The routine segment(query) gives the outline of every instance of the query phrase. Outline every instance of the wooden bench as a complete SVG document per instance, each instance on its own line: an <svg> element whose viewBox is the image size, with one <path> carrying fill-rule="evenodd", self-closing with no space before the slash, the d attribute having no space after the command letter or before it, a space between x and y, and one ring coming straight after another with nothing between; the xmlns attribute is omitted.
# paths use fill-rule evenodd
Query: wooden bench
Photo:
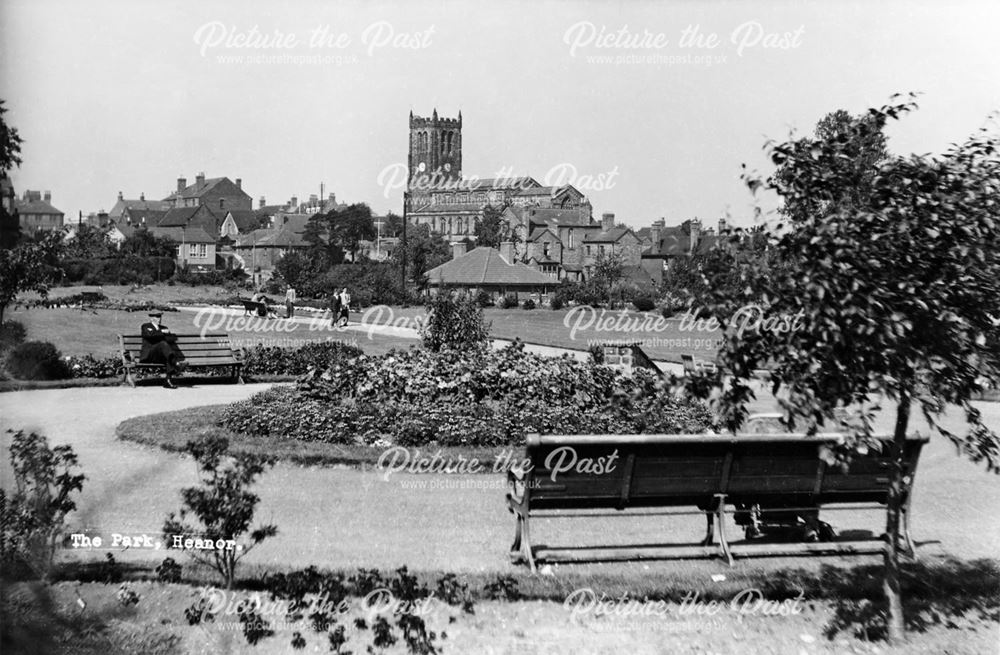
<svg viewBox="0 0 1000 655"><path fill-rule="evenodd" d="M228 367L232 369L233 379L243 385L242 371L243 363L236 352L232 349L228 334L177 334L176 345L184 356L187 367ZM143 363L139 361L143 338L139 335L118 335L121 356L125 374L123 382L135 387L134 370L146 368L151 369L164 368L164 364L152 363Z"/></svg>
<svg viewBox="0 0 1000 655"><path fill-rule="evenodd" d="M660 559L722 556L732 565L734 555L767 556L813 552L858 553L882 552L888 545L878 539L808 543L763 543L751 541L730 545L726 535L726 515L744 515L754 506L778 516L814 516L818 521L818 510L870 510L886 506L891 462L885 454L872 452L855 456L847 470L825 464L820 451L843 440L843 434L826 433L807 437L800 434L680 435L528 435L525 466L508 472L507 508L517 517L511 559L526 562L534 572L537 561L598 561L618 559ZM536 548L532 545L531 518L634 516L634 511L644 516L703 515L708 526L704 540L696 545L627 546ZM920 450L927 438L910 437L905 448L905 482L901 531L908 554L914 554L908 523L910 494ZM665 508L693 508L686 511L651 511ZM714 527L718 530L719 544L714 544ZM575 457L576 466L566 470ZM606 469L598 472L598 462Z"/></svg>

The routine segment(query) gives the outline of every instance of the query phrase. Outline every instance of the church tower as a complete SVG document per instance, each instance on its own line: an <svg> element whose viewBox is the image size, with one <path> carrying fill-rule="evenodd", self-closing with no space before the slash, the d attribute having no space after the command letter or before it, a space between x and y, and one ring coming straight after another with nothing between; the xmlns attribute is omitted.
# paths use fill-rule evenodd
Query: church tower
<svg viewBox="0 0 1000 655"><path fill-rule="evenodd" d="M451 182L461 180L462 156L462 116L460 111L457 118L439 118L435 108L430 118L415 116L410 111L409 122L409 151L408 164L411 184L416 177L433 182Z"/></svg>

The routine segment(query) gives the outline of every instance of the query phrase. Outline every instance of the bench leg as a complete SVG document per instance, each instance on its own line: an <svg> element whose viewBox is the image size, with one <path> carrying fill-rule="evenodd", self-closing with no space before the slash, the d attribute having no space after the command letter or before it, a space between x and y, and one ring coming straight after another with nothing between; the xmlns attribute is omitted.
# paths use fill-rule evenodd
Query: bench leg
<svg viewBox="0 0 1000 655"><path fill-rule="evenodd" d="M706 525L706 535L700 545L705 546L711 546L714 542L714 526L715 516L713 511L705 511Z"/></svg>
<svg viewBox="0 0 1000 655"><path fill-rule="evenodd" d="M126 368L123 383L124 383L133 388L137 385L131 368Z"/></svg>
<svg viewBox="0 0 1000 655"><path fill-rule="evenodd" d="M238 365L234 367L234 375L235 379L238 384L246 384L242 375L242 366Z"/></svg>
<svg viewBox="0 0 1000 655"><path fill-rule="evenodd" d="M734 561L730 550L725 531L725 512L726 498L725 494L718 494L716 497L716 503L715 514L717 522L721 549L730 567L734 566Z"/></svg>
<svg viewBox="0 0 1000 655"><path fill-rule="evenodd" d="M521 549L522 545L522 520L520 515L515 515L515 533L513 542L510 548L510 555L512 562L519 562L523 556Z"/></svg>
<svg viewBox="0 0 1000 655"><path fill-rule="evenodd" d="M536 562L532 550L530 535L529 520L527 516L519 517L521 524L521 551L524 558L527 562L530 570L533 574L537 572Z"/></svg>
<svg viewBox="0 0 1000 655"><path fill-rule="evenodd" d="M911 538L909 527L910 501L910 496L908 496L906 501L902 506L901 510L902 518L902 534L907 551L907 556L916 562L917 556L914 543Z"/></svg>

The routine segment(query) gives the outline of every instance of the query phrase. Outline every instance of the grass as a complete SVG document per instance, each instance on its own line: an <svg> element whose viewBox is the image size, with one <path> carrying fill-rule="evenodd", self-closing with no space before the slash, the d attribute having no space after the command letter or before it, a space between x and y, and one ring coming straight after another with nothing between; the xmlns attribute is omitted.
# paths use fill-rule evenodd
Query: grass
<svg viewBox="0 0 1000 655"><path fill-rule="evenodd" d="M517 339L536 344L585 351L594 341L640 341L647 354L656 360L678 362L684 353L708 360L715 355L718 332L691 329L682 331L678 320L660 320L658 327L651 323L660 318L659 314L616 310L563 309L556 311L542 308L534 310L487 308L483 314L491 326L492 338L511 340ZM67 354L99 354L114 350L114 334L135 329L146 317L142 314L101 310L59 309L20 310L12 311L10 317L25 324L31 339L53 341ZM136 290L126 286L105 286L100 290L111 299L136 303L148 301L162 305L185 306L217 304L237 293L222 287L190 287L159 284ZM252 329L230 335L251 343L273 337L280 337L290 343L319 338L356 338L366 353L377 354L416 343L414 339L375 335L370 339L360 332L316 332L301 324L295 330L269 335ZM183 312L164 316L164 322L176 331L194 329L193 313ZM412 319L426 314L422 306L391 307L393 319ZM52 298L67 296L98 287L60 287L49 293ZM625 321L647 321L647 329L636 331L616 328L620 317ZM351 320L361 319L357 313Z"/></svg>
<svg viewBox="0 0 1000 655"><path fill-rule="evenodd" d="M790 570L774 575L746 575L717 582L688 575L652 576L628 582L596 575L529 576L519 573L505 578L513 597L497 597L485 588L499 579L494 575L470 573L457 576L474 602L471 614L435 599L423 617L445 652L522 652L528 643L534 652L653 652L662 647L667 629L671 652L760 652L765 644L769 653L981 653L995 647L999 577L996 563L942 560L903 568L908 642L890 648L879 642L881 621L868 615L864 599L878 596L877 573L869 564L851 568L826 568L817 574ZM97 653L144 653L154 655L182 652L287 653L293 631L299 631L309 647L326 647L327 637L303 621L261 611L276 632L253 647L226 625L239 625L235 614L220 613L212 622L189 627L183 612L197 602L200 592L188 585L213 584L213 580L191 575L184 558L185 583L158 583L149 570L122 569L139 602L124 608L117 600L118 583L108 584L103 564L62 570L64 581L45 586L23 582L10 584L0 604L4 628L4 652ZM374 617L356 590L336 620L347 628L348 648L361 653L372 639L370 628ZM785 615L766 615L731 606L730 601L750 589L760 590L766 599L794 610ZM607 603L604 615L564 603L571 594L586 589ZM233 600L249 598L254 590L266 590L257 576L226 597ZM445 571L418 571L416 583L434 590ZM322 571L350 578L357 570L335 569ZM378 571L386 582L396 578L395 571ZM392 652L407 652L401 643ZM393 624L397 617L384 615Z"/></svg>
<svg viewBox="0 0 1000 655"><path fill-rule="evenodd" d="M184 452L187 443L195 433L200 436L215 435L227 437L233 452L266 456L304 466L326 466L347 465L357 467L376 467L386 449L352 444L335 444L286 438L278 436L257 437L233 432L220 425L226 406L213 405L138 417L124 421L116 428L116 435L119 439L156 447L172 452ZM466 462L474 459L484 465L492 464L496 456L510 450L505 448L464 447L443 447L434 449L449 461L457 461L462 457Z"/></svg>

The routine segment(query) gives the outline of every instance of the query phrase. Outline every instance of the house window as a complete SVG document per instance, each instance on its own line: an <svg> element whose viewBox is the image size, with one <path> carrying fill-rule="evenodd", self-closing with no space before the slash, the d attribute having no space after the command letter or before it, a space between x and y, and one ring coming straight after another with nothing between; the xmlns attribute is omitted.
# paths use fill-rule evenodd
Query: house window
<svg viewBox="0 0 1000 655"><path fill-rule="evenodd" d="M572 229L568 230L568 248L572 249L575 247L574 242L574 234Z"/></svg>
<svg viewBox="0 0 1000 655"><path fill-rule="evenodd" d="M591 246L587 245L585 249L586 251L586 255L591 255Z"/></svg>
<svg viewBox="0 0 1000 655"><path fill-rule="evenodd" d="M219 201L219 209L224 209L225 198L220 198Z"/></svg>
<svg viewBox="0 0 1000 655"><path fill-rule="evenodd" d="M548 257L550 253L550 243L546 242L543 246L543 256Z"/></svg>
<svg viewBox="0 0 1000 655"><path fill-rule="evenodd" d="M198 253L199 257L203 257L201 258L207 257L208 252L207 251L207 244L199 244Z"/></svg>

